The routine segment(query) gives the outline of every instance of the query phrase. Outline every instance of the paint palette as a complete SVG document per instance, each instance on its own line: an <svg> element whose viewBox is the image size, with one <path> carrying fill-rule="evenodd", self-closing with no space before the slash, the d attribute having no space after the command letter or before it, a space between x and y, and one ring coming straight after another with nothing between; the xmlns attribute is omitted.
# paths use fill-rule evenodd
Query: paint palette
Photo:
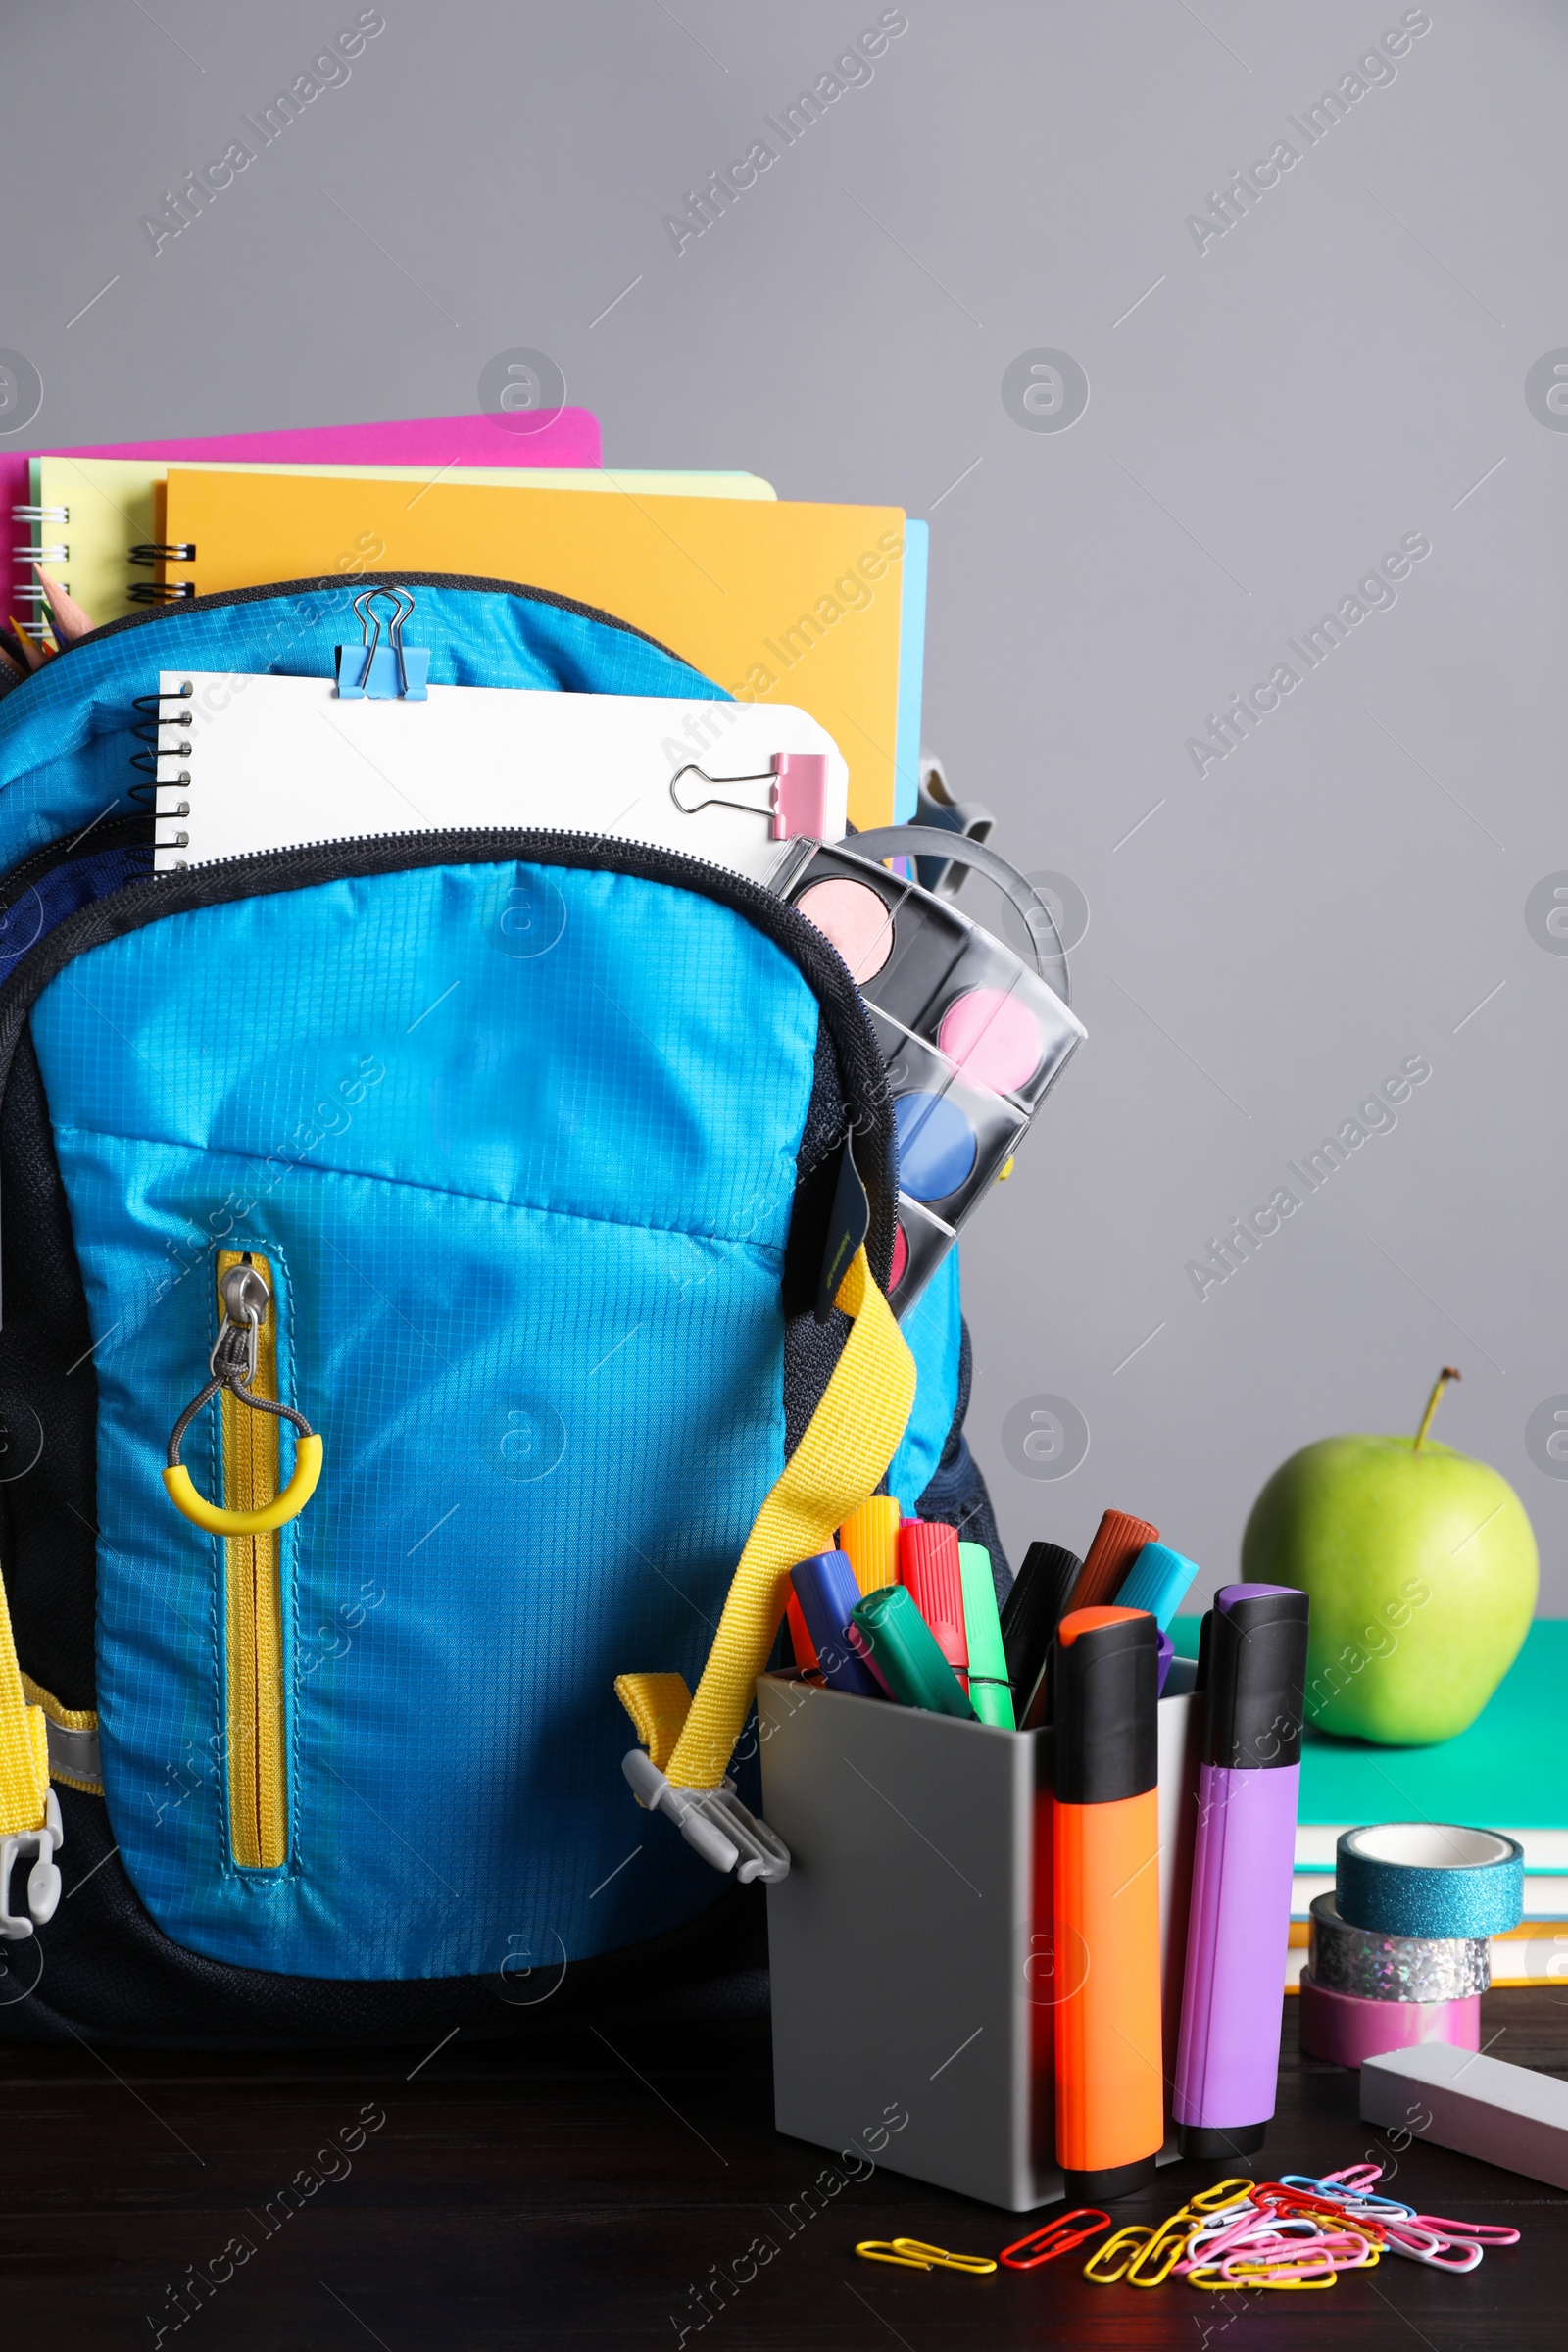
<svg viewBox="0 0 1568 2352"><path fill-rule="evenodd" d="M920 887L841 849L819 849L785 888L792 903L834 944L867 1002L940 1052L969 1081L1033 1112L1087 1032L1053 989L1004 946Z"/></svg>
<svg viewBox="0 0 1568 2352"><path fill-rule="evenodd" d="M1013 1103L969 1081L955 1063L871 1005L867 1014L884 1059L898 1136L901 1192L950 1228L956 1228L1016 1148L1029 1123L1028 1114Z"/></svg>
<svg viewBox="0 0 1568 2352"><path fill-rule="evenodd" d="M955 1230L901 1191L899 1198L892 1267L888 1295L896 1316L902 1319L915 1303L930 1277L956 1238Z"/></svg>

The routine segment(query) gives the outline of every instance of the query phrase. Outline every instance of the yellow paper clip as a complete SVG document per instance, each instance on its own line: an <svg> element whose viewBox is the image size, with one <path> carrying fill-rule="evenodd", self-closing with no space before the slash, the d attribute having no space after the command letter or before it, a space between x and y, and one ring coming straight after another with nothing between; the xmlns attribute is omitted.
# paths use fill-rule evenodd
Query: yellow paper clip
<svg viewBox="0 0 1568 2352"><path fill-rule="evenodd" d="M1104 2241L1085 2263L1083 2277L1094 2283L1110 2284L1120 2281L1153 2233L1146 2225L1126 2225ZM1111 2258L1115 2258L1115 2267L1103 2267Z"/></svg>
<svg viewBox="0 0 1568 2352"><path fill-rule="evenodd" d="M892 2241L867 2241L858 2242L854 2249L858 2258L928 2272L932 2266L929 2262L897 2251Z"/></svg>
<svg viewBox="0 0 1568 2352"><path fill-rule="evenodd" d="M1224 2180L1195 2195L1190 2199L1186 2210L1192 2214L1209 2216L1230 2206L1242 2204L1250 2195L1255 2184L1250 2180L1238 2179Z"/></svg>
<svg viewBox="0 0 1568 2352"><path fill-rule="evenodd" d="M904 2259L915 2261L927 2267L943 2268L973 2275L986 2275L998 2270L997 2261L992 2258L955 2253L911 2238L901 2236L891 2241L895 2253Z"/></svg>
<svg viewBox="0 0 1568 2352"><path fill-rule="evenodd" d="M1183 2256L1198 2225L1198 2218L1184 2209L1161 2223L1136 2254L1124 2273L1125 2284L1139 2288L1152 2288L1162 2285ZM1145 2273L1144 2265L1160 2262L1160 2267Z"/></svg>

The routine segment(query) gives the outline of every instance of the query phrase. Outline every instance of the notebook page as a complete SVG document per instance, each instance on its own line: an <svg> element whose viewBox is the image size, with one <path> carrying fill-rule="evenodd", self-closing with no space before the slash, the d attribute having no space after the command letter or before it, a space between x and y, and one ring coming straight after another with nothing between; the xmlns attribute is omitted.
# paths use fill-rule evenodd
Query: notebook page
<svg viewBox="0 0 1568 2352"><path fill-rule="evenodd" d="M161 871L269 850L337 839L446 828L531 827L600 832L659 844L766 880L789 846L771 838L768 782L724 780L765 776L777 752L820 753L828 760L824 837L840 838L846 826L847 767L829 734L806 712L789 706L432 685L427 700L339 700L333 680L171 670L161 673L155 868ZM671 794L671 779L691 761L715 782L682 776L679 794L690 808L716 792L747 807L710 805L685 814ZM174 711L190 711L189 723L171 723Z"/></svg>

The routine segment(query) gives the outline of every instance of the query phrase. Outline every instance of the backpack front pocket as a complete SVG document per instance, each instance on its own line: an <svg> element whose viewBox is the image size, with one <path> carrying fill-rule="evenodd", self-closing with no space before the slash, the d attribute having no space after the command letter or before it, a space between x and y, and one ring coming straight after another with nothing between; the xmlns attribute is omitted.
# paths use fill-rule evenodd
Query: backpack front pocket
<svg viewBox="0 0 1568 2352"><path fill-rule="evenodd" d="M695 1857L644 1850L619 1773L625 1726L612 1686L629 1647L697 1675L744 1536L787 1453L785 1260L799 1180L856 1123L886 1267L892 1225L892 1123L875 1048L847 973L800 916L756 886L671 855L564 837L444 836L334 845L155 878L66 921L24 960L9 1005L26 1013L87 1307L97 1397L97 1690L109 1818L129 1879L158 1925L183 1947L249 1969L352 1980L486 1975L520 1947L582 1959L677 1928L710 1905L715 1883ZM173 1421L206 1380L222 1282L248 1252L272 1303L258 1338L256 1394L310 1416L327 1464L311 1505L277 1531L226 1529L218 1514L265 1511L300 1453L230 1397L190 1426L190 1480L207 1519L173 1508L158 1472ZM520 896L554 909L547 953L509 922Z"/></svg>

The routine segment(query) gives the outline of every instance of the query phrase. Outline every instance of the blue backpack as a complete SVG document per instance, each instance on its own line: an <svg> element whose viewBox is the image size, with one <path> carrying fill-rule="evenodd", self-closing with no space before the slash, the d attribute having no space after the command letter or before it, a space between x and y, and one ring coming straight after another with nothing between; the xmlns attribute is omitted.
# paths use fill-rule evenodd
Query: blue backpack
<svg viewBox="0 0 1568 2352"><path fill-rule="evenodd" d="M748 1533L828 1389L852 1320L813 1312L847 1134L871 1204L865 1261L885 1290L893 1252L897 1147L880 1054L850 974L813 925L747 879L670 852L575 832L426 832L330 843L155 875L135 708L167 667L330 676L356 583L329 579L198 599L101 627L6 695L0 710L0 2023L15 2037L222 2044L421 2037L460 2024L494 2033L556 1992L600 1996L620 1982L722 1985L760 1960L759 1893L725 1883L627 1792L615 1677L630 1665L699 1677ZM724 699L674 656L611 616L503 582L415 577L431 682ZM887 1489L1002 1550L961 1429L969 1375L953 1254L902 1325L918 1379ZM263 1425L227 1396L188 1421L181 1459L195 1491L256 1517L298 1451L278 1413L321 1433L326 1464L311 1507L281 1527L209 1533L172 1508L162 1478L172 1426L205 1387L229 1303L259 1279L265 1313L254 1389L278 1408Z"/></svg>

